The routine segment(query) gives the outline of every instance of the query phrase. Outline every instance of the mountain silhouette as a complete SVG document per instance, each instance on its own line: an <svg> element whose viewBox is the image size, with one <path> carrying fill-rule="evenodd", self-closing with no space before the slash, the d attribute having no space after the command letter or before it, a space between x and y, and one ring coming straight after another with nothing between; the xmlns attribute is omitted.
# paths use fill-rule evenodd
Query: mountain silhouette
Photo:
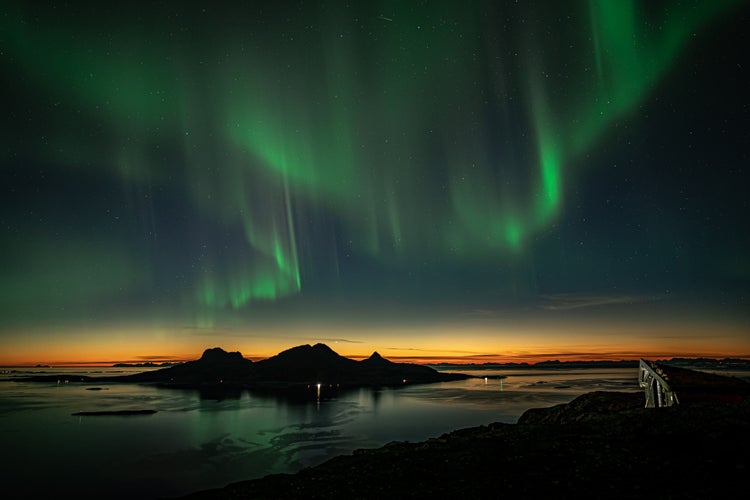
<svg viewBox="0 0 750 500"><path fill-rule="evenodd" d="M426 383L467 378L467 375L441 373L427 366L405 363L395 363L385 359L376 352L365 360L357 361L341 356L325 344L319 343L312 346L308 344L293 347L267 359L255 362L244 358L240 352L227 352L218 347L206 349L200 359L167 368L131 375L115 377L119 381L154 383L165 386L202 388L221 386L229 388L255 388L262 389L323 384L338 387L403 385L409 383Z"/></svg>
<svg viewBox="0 0 750 500"><path fill-rule="evenodd" d="M358 365L357 361L341 356L325 344L319 343L312 346L308 345L303 345L291 348L271 357L256 363L256 373L259 381L302 382L313 383L345 380L356 376Z"/></svg>
<svg viewBox="0 0 750 500"><path fill-rule="evenodd" d="M394 364L384 358L376 351L367 359L361 361L362 364L370 366L384 366Z"/></svg>
<svg viewBox="0 0 750 500"><path fill-rule="evenodd" d="M181 385L192 386L220 384L231 386L243 385L254 377L254 363L250 360L244 358L240 352L228 352L218 347L204 350L200 359L161 369L117 378L140 382L159 382L177 386Z"/></svg>

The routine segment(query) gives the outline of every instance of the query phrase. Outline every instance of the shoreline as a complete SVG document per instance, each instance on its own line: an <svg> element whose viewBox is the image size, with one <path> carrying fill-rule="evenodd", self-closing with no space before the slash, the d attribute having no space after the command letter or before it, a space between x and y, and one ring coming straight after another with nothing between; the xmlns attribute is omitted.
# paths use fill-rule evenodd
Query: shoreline
<svg viewBox="0 0 750 500"><path fill-rule="evenodd" d="M495 498L505 496L516 498L553 495L557 498L631 498L637 495L678 498L706 498L730 495L743 486L744 476L750 468L750 402L703 405L688 405L657 409L643 409L643 392L592 392L580 396L569 403L526 411L515 424L494 423L484 426L456 430L422 442L393 442L379 448L358 450L292 474L275 474L252 480L233 483L221 488L195 492L178 498L191 499L255 498L372 498L414 496Z"/></svg>

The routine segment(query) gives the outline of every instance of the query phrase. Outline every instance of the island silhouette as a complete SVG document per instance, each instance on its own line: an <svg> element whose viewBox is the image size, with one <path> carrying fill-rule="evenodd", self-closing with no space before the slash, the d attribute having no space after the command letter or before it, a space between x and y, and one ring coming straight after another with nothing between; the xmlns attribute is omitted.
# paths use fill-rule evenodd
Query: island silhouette
<svg viewBox="0 0 750 500"><path fill-rule="evenodd" d="M314 345L305 344L290 348L266 359L254 362L243 357L240 352L228 352L219 347L206 349L200 359L162 369L115 377L120 382L153 383L160 386L182 388L195 388L203 390L235 390L248 389L268 392L281 391L285 392L314 390L316 396L334 390L378 386L402 386L408 384L422 384L470 378L469 374L443 373L427 366L408 363L398 363L387 360L375 351L368 359L357 361L340 355L325 344L319 343Z"/></svg>
<svg viewBox="0 0 750 500"><path fill-rule="evenodd" d="M443 373L425 365L391 362L375 352L368 358L358 361L340 355L325 344L319 343L314 345L305 344L290 348L266 359L254 362L246 358L239 352L228 352L219 347L207 348L200 358L172 366L128 375L106 376L66 375L63 381L60 375L35 375L22 380L42 382L112 382L150 384L162 387L197 389L206 397L227 397L245 390L284 395L320 398L339 391L363 387L393 387L466 379L474 376L460 373Z"/></svg>

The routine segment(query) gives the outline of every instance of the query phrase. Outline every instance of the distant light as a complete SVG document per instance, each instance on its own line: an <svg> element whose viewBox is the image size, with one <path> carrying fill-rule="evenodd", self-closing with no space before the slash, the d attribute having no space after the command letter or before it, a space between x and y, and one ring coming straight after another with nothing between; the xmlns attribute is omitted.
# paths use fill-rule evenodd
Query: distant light
<svg viewBox="0 0 750 500"><path fill-rule="evenodd" d="M317 383L317 388L319 391L321 387L321 383Z"/></svg>
<svg viewBox="0 0 750 500"><path fill-rule="evenodd" d="M403 379L402 382L405 384L407 381L407 379Z"/></svg>

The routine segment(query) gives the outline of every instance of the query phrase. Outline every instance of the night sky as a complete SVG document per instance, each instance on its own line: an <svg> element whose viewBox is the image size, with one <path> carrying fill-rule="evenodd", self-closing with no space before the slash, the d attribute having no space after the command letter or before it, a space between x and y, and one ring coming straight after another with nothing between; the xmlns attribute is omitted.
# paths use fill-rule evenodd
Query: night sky
<svg viewBox="0 0 750 500"><path fill-rule="evenodd" d="M750 356L750 249L748 196L750 131L748 37L750 2L715 0L675 1L253 1L224 6L164 2L36 5L9 1L0 6L0 88L3 94L0 200L0 364L168 360L194 357L215 344L258 359L302 343L325 342L342 354L469 361L697 356Z"/></svg>

